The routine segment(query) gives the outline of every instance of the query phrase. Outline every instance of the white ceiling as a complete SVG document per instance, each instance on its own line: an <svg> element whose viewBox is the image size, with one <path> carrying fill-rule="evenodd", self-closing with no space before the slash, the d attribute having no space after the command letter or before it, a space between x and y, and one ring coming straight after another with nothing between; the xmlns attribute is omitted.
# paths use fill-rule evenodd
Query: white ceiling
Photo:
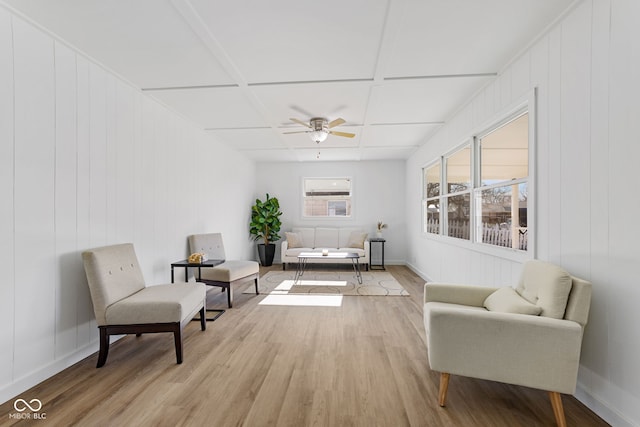
<svg viewBox="0 0 640 427"><path fill-rule="evenodd" d="M313 161L322 160L405 159L430 137L449 116L500 71L520 51L570 6L573 0L251 0L216 1L205 0L3 0L8 6L27 16L223 141L259 161ZM332 136L318 145L305 134L282 134L287 131L305 129L288 120L293 117L304 121L317 116L332 120L341 116L347 123L335 129L357 134L353 139Z"/></svg>

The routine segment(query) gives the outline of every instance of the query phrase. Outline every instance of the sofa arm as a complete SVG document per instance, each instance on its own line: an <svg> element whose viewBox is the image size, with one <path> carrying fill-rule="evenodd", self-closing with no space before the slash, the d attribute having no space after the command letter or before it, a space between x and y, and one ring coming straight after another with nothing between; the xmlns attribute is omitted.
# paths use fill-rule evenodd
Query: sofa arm
<svg viewBox="0 0 640 427"><path fill-rule="evenodd" d="M440 283L427 283L424 287L424 303L431 302L440 302L482 307L485 299L498 288L494 287L488 287L468 285L464 285Z"/></svg>
<svg viewBox="0 0 640 427"><path fill-rule="evenodd" d="M281 243L281 260L284 262L286 252L288 248L288 243L286 239L283 239Z"/></svg>
<svg viewBox="0 0 640 427"><path fill-rule="evenodd" d="M365 259L369 261L366 262L370 262L370 242L367 237L364 242L363 245L365 253Z"/></svg>
<svg viewBox="0 0 640 427"><path fill-rule="evenodd" d="M435 305L426 311L425 322L429 321L428 342L429 363L432 369L441 372L502 382L570 394L575 393L583 328L573 321L528 315L473 310L455 309Z"/></svg>

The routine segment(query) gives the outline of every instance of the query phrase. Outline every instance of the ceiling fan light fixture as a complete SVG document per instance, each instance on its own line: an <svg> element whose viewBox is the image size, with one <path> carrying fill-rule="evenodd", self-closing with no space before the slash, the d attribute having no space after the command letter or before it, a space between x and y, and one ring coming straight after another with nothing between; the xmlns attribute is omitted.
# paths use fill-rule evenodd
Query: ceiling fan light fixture
<svg viewBox="0 0 640 427"><path fill-rule="evenodd" d="M328 132L324 130L316 130L309 132L311 139L317 143L318 143L322 142L326 140L328 136Z"/></svg>

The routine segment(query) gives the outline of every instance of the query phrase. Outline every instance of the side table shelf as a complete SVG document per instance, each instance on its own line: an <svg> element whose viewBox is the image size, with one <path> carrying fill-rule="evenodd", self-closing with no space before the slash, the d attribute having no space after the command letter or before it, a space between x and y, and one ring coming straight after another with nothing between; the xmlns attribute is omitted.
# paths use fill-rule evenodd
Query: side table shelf
<svg viewBox="0 0 640 427"><path fill-rule="evenodd" d="M386 239L382 238L369 238L370 246L370 263L369 268L372 270L386 270L384 263L384 257L385 245ZM374 248L376 242L380 245L380 264L374 264Z"/></svg>

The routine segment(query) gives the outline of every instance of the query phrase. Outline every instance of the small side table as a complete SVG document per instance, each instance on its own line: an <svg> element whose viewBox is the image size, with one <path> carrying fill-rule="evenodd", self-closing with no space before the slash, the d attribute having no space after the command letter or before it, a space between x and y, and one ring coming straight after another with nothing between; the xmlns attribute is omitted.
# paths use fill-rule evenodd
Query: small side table
<svg viewBox="0 0 640 427"><path fill-rule="evenodd" d="M384 259L384 255L385 245L386 239L382 238L369 238L370 246L370 270L385 270ZM379 243L381 247L381 259L380 264L373 264L373 251L374 243Z"/></svg>
<svg viewBox="0 0 640 427"><path fill-rule="evenodd" d="M184 260L178 261L171 263L171 283L174 283L174 268L177 267L181 268L182 266L185 270L185 281L189 280L188 279L188 268L197 268L198 272L196 278L197 281L201 279L201 268L212 268L223 263L225 260L212 259L205 261L201 263L191 263L186 259ZM218 313L213 317L204 319L207 321L213 321L222 315L225 311L224 309L209 309L205 307L206 312L213 312ZM201 320L199 319L192 319L195 320Z"/></svg>

